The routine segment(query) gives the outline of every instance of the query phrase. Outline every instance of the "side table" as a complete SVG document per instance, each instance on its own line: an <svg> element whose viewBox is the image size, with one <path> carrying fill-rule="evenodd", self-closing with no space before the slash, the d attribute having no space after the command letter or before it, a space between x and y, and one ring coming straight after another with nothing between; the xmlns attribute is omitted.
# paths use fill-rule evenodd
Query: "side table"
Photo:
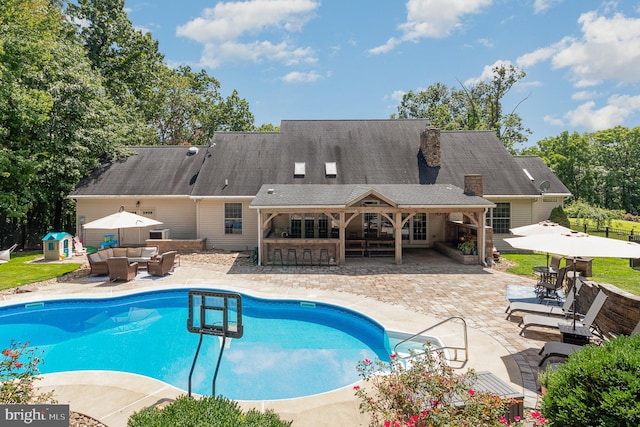
<svg viewBox="0 0 640 427"><path fill-rule="evenodd" d="M589 344L592 334L589 327L581 326L577 326L573 327L573 324L560 324L559 329L562 335L562 342L567 343L578 345L584 345Z"/></svg>

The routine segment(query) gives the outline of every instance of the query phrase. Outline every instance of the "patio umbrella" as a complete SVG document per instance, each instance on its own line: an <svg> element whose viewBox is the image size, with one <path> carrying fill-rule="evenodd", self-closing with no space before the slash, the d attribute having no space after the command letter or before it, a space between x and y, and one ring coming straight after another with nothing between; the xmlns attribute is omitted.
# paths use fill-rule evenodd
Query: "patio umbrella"
<svg viewBox="0 0 640 427"><path fill-rule="evenodd" d="M553 234L571 233L573 230L551 221L546 220L544 221L510 229L510 232L515 235L522 236L529 236ZM549 267L549 252L546 252L546 266Z"/></svg>
<svg viewBox="0 0 640 427"><path fill-rule="evenodd" d="M557 223L550 221L544 221L528 225L514 228L510 229L510 232L515 235L522 236L530 236L544 234L556 234L569 233L574 231Z"/></svg>
<svg viewBox="0 0 640 427"><path fill-rule="evenodd" d="M549 252L573 258L574 264L574 284L576 277L576 259L579 257L600 257L623 258L640 258L640 244L632 242L594 236L584 233L573 231L572 232L556 234L554 233L504 239L508 243L515 248L543 252ZM577 287L573 286L574 298ZM574 311L574 329L575 327L575 309Z"/></svg>
<svg viewBox="0 0 640 427"><path fill-rule="evenodd" d="M149 218L125 211L121 206L119 211L102 218L90 222L83 225L84 229L95 229L118 230L118 243L120 243L120 229L129 228L139 228L162 224L162 222Z"/></svg>

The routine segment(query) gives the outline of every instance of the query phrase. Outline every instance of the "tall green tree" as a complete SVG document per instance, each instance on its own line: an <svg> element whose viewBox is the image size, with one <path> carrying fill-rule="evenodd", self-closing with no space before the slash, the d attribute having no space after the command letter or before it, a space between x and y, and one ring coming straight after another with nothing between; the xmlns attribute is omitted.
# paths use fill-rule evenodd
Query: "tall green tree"
<svg viewBox="0 0 640 427"><path fill-rule="evenodd" d="M427 118L432 125L447 130L493 130L508 149L514 152L516 144L526 142L531 131L523 127L521 118L515 111L517 107L508 113L504 113L503 100L506 95L515 84L526 76L525 72L513 66L500 65L493 68L493 76L491 82L480 82L467 88L460 82L460 88L450 87L438 82L419 92L410 91L404 95L398 107L398 113L391 116L393 118Z"/></svg>
<svg viewBox="0 0 640 427"><path fill-rule="evenodd" d="M137 131L138 126L128 122L128 116L106 96L101 77L91 66L82 47L75 38L75 32L64 19L59 5L45 0L8 0L0 5L0 27L2 46L0 53L0 171L1 179L0 214L0 228L3 235L14 235L17 229L23 244L38 240L49 226L60 230L71 223L70 212L66 211L67 225L64 220L66 196L82 177L101 162L117 156L124 141Z"/></svg>

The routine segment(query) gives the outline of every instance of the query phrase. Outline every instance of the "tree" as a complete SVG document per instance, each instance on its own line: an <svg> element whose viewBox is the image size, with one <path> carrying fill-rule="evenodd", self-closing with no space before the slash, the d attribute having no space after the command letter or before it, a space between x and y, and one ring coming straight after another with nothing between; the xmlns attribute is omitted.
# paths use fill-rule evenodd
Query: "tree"
<svg viewBox="0 0 640 427"><path fill-rule="evenodd" d="M398 113L391 116L393 118L427 118L432 125L447 130L493 130L509 150L514 151L515 144L527 141L527 135L532 132L522 126L522 119L514 112L517 107L510 113L504 114L502 103L504 97L517 82L525 77L526 73L513 66L500 65L493 68L493 77L491 82L481 82L468 88L460 82L461 89L449 88L441 83L437 83L418 93L411 91L404 95L398 109Z"/></svg>

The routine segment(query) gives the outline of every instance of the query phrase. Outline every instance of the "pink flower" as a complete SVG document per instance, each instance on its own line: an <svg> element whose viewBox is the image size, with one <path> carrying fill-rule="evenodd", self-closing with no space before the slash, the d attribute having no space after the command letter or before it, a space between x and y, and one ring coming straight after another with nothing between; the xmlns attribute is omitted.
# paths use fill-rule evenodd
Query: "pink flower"
<svg viewBox="0 0 640 427"><path fill-rule="evenodd" d="M421 416L422 418L426 418L428 413L427 411L423 411L421 414Z"/></svg>
<svg viewBox="0 0 640 427"><path fill-rule="evenodd" d="M521 417L516 415L515 417L514 415L514 421L518 422L521 421Z"/></svg>
<svg viewBox="0 0 640 427"><path fill-rule="evenodd" d="M2 351L2 355L7 356L9 356L11 353L9 349L5 349Z"/></svg>
<svg viewBox="0 0 640 427"><path fill-rule="evenodd" d="M531 414L532 417L534 418L538 418L542 415L541 414L539 411L532 411Z"/></svg>
<svg viewBox="0 0 640 427"><path fill-rule="evenodd" d="M401 425L400 421L396 420L394 420L394 427L401 427Z"/></svg>
<svg viewBox="0 0 640 427"><path fill-rule="evenodd" d="M391 423L389 420L386 420L384 423L384 427L390 427Z"/></svg>
<svg viewBox="0 0 640 427"><path fill-rule="evenodd" d="M539 424L545 424L547 420L546 418L542 417L538 417L536 421Z"/></svg>
<svg viewBox="0 0 640 427"><path fill-rule="evenodd" d="M499 422L504 423L502 424L507 424L508 422L508 421L505 417L501 416L499 418Z"/></svg>
<svg viewBox="0 0 640 427"><path fill-rule="evenodd" d="M471 389L469 390L468 391L470 397L474 397L475 395L475 391Z"/></svg>
<svg viewBox="0 0 640 427"><path fill-rule="evenodd" d="M364 363L367 364L371 364L371 360L369 359L364 359Z"/></svg>
<svg viewBox="0 0 640 427"><path fill-rule="evenodd" d="M396 356L396 354L391 354L390 357L392 360L395 360Z"/></svg>
<svg viewBox="0 0 640 427"><path fill-rule="evenodd" d="M360 386L356 385L352 388L355 390L359 390L360 388Z"/></svg>
<svg viewBox="0 0 640 427"><path fill-rule="evenodd" d="M411 421L415 423L416 422L419 420L419 417L415 415L414 414L411 418Z"/></svg>
<svg viewBox="0 0 640 427"><path fill-rule="evenodd" d="M15 362L16 369L17 368L21 368L23 365L19 362Z"/></svg>

